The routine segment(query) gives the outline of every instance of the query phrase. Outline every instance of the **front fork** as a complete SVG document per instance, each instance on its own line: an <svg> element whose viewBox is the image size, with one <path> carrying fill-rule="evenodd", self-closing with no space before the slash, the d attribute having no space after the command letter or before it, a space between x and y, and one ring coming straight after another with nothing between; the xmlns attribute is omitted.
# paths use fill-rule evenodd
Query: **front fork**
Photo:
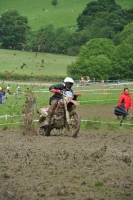
<svg viewBox="0 0 133 200"><path fill-rule="evenodd" d="M70 118L69 113L67 109L66 100L64 98L64 104L66 116L67 123L70 124Z"/></svg>

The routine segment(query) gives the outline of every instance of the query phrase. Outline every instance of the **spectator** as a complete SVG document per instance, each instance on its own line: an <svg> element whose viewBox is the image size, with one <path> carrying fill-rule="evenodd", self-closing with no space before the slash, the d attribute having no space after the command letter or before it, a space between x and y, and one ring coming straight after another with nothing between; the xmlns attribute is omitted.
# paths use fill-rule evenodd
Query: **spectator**
<svg viewBox="0 0 133 200"><path fill-rule="evenodd" d="M17 96L18 92L18 88L16 88L16 91L15 93Z"/></svg>
<svg viewBox="0 0 133 200"><path fill-rule="evenodd" d="M17 86L15 94L17 95L20 91L20 87L18 86Z"/></svg>
<svg viewBox="0 0 133 200"><path fill-rule="evenodd" d="M20 86L17 87L18 91L19 93L20 91Z"/></svg>
<svg viewBox="0 0 133 200"><path fill-rule="evenodd" d="M87 83L90 82L90 77L88 76L86 76L86 81Z"/></svg>
<svg viewBox="0 0 133 200"><path fill-rule="evenodd" d="M2 92L2 88L0 86L0 104L2 104L2 99L3 93Z"/></svg>
<svg viewBox="0 0 133 200"><path fill-rule="evenodd" d="M80 78L80 83L84 83L84 77L82 75Z"/></svg>
<svg viewBox="0 0 133 200"><path fill-rule="evenodd" d="M10 94L10 87L11 86L7 85L7 93Z"/></svg>
<svg viewBox="0 0 133 200"><path fill-rule="evenodd" d="M129 92L129 89L128 88L124 88L124 92L120 95L118 102L118 106L121 106L128 112L129 109L132 108L132 100L131 96ZM124 115L120 123L121 126L121 124L124 118L125 119L126 119Z"/></svg>
<svg viewBox="0 0 133 200"><path fill-rule="evenodd" d="M5 95L6 93L4 87L2 90L2 95L3 93L2 98L2 104L6 103L5 102Z"/></svg>

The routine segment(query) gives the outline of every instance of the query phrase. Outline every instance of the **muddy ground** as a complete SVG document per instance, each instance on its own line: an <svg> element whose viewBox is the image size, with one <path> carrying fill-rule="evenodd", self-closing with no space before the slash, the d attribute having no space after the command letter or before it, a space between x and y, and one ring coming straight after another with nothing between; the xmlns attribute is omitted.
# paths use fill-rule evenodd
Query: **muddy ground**
<svg viewBox="0 0 133 200"><path fill-rule="evenodd" d="M122 127L117 129L99 129L95 130L91 129L84 130L80 130L77 138L72 138L62 135L55 131L53 136L47 137L41 136L37 136L33 134L29 134L23 135L23 130L9 130L9 129L0 131L0 200L79 200L133 200L133 129L127 127L127 131ZM86 119L90 115L92 119L96 116L102 119L114 119L115 117L113 111L115 106L107 106L105 105L103 110L103 106L93 107L94 106L79 107L78 111L81 115L82 119Z"/></svg>

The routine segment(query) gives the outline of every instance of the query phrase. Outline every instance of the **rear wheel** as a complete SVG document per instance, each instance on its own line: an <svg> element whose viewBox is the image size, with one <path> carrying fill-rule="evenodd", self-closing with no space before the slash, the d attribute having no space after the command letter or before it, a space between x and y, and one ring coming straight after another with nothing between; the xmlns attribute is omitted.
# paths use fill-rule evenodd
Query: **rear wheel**
<svg viewBox="0 0 133 200"><path fill-rule="evenodd" d="M42 117L39 119L39 123L37 129L37 135L41 135L48 136L50 135L51 129L49 126L44 126L40 127L41 123L44 123L42 122L46 119L43 117Z"/></svg>
<svg viewBox="0 0 133 200"><path fill-rule="evenodd" d="M67 135L72 137L76 137L80 129L81 119L80 117L75 111L71 111L69 115L70 117L70 123L66 125Z"/></svg>

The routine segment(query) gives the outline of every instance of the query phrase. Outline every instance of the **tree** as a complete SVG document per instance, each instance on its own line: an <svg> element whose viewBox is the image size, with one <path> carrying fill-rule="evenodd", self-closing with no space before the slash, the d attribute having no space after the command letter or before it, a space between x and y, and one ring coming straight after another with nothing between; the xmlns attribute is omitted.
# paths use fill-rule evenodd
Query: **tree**
<svg viewBox="0 0 133 200"><path fill-rule="evenodd" d="M98 39L93 39L91 40L81 47L80 52L77 57L77 58L76 62L74 62L67 67L67 72L69 76L72 76L76 79L80 77L81 75L86 76L88 73L91 78L94 77L97 79L109 79L112 74L111 69L112 71L112 55L115 50L115 47L112 41L108 39L104 38L100 38Z"/></svg>
<svg viewBox="0 0 133 200"><path fill-rule="evenodd" d="M57 0L52 0L52 5L55 6L58 4Z"/></svg>
<svg viewBox="0 0 133 200"><path fill-rule="evenodd" d="M60 54L67 54L67 51L70 45L71 45L70 36L70 32L65 29L66 28L61 28L55 29L53 25L51 24L45 27L41 27L37 33L31 38L31 42L29 43L29 47L27 48L31 48L34 51L44 52ZM31 44L32 42L32 46Z"/></svg>
<svg viewBox="0 0 133 200"><path fill-rule="evenodd" d="M20 15L17 11L13 10L10 10L5 12L1 15L0 22L0 38L1 46L4 48L16 49L20 49L24 48L26 40L26 35L28 32L30 28L27 24L28 24L28 20L27 17L24 17Z"/></svg>
<svg viewBox="0 0 133 200"><path fill-rule="evenodd" d="M32 43L32 50L35 51L43 52L54 53L56 50L57 52L57 47L55 46L55 42L56 38L54 26L51 24L45 27L41 27L39 30L36 34L34 38L34 41Z"/></svg>
<svg viewBox="0 0 133 200"><path fill-rule="evenodd" d="M69 56L70 55L74 56L77 55L79 52L79 50L83 44L84 45L87 41L89 41L90 38L91 40L90 35L90 31L88 29L84 29L84 30L72 33L71 32L70 40L71 44L70 47L69 47L67 52Z"/></svg>
<svg viewBox="0 0 133 200"><path fill-rule="evenodd" d="M91 25L91 24L97 17L98 14L102 12L106 12L106 15L110 15L108 14L114 11L119 10L121 7L120 6L116 4L114 0L98 0L97 2L93 1L87 4L87 5L83 11L81 15L80 13L77 19L78 29L81 30L85 28L88 24Z"/></svg>
<svg viewBox="0 0 133 200"><path fill-rule="evenodd" d="M130 20L127 15L127 11L122 9L120 10L118 10L111 13L109 14L111 15L107 16L106 21L107 19L108 26L112 27L115 33L117 33L123 30L125 25L126 25L131 22L131 18Z"/></svg>
<svg viewBox="0 0 133 200"><path fill-rule="evenodd" d="M85 59L83 58L87 59L85 58L89 59L91 56L95 56L103 54L107 56L110 60L112 56L112 54L115 50L115 47L112 41L108 39L104 38L95 38L97 39L92 39L84 45L81 48L79 55L79 57Z"/></svg>
<svg viewBox="0 0 133 200"><path fill-rule="evenodd" d="M121 44L116 47L116 50L114 54L113 53L112 62L112 67L113 65L112 72L112 77L116 79L120 79L131 78L132 80L133 74L133 50L132 45L124 43Z"/></svg>
<svg viewBox="0 0 133 200"><path fill-rule="evenodd" d="M119 44L124 43L129 44L133 46L133 22L129 24L124 27L124 30L119 33L117 37L119 42Z"/></svg>
<svg viewBox="0 0 133 200"><path fill-rule="evenodd" d="M62 27L63 28L58 28L56 31L55 46L56 44L57 51L55 53L63 54L67 54L67 51L71 44L70 38L70 34L66 29Z"/></svg>
<svg viewBox="0 0 133 200"><path fill-rule="evenodd" d="M106 38L113 39L115 34L113 28L109 26L108 25L107 21L104 19L100 18L96 18L92 23L90 27L89 28L90 32L90 36L91 40L93 38Z"/></svg>
<svg viewBox="0 0 133 200"><path fill-rule="evenodd" d="M99 0L97 1L93 1L87 4L87 5L81 14L80 13L77 19L78 30L79 32L82 30L87 29L91 32L90 33L89 35L91 39L94 38L103 38L105 37L114 40L115 44L118 44L117 35L119 33L124 29L124 26L133 21L133 8L128 10L120 8L122 7L118 5L115 2L115 0Z"/></svg>

